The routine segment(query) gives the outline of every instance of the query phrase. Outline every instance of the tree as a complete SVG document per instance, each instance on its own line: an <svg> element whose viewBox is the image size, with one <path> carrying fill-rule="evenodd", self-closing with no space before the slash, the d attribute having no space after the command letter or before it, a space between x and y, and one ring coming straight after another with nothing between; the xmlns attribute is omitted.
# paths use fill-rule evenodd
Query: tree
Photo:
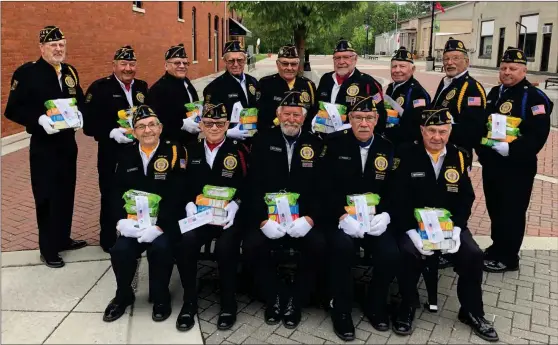
<svg viewBox="0 0 558 345"><path fill-rule="evenodd" d="M263 1L249 2L231 1L228 6L240 13L252 14L251 18L256 27L267 27L271 30L283 30L291 32L293 38L301 59L301 63L299 68L302 72L305 60L305 56L306 42L310 33L317 33L321 35L329 35L329 30L334 26L336 21L346 13L349 13L361 5L356 2L293 2L287 1L283 2Z"/></svg>

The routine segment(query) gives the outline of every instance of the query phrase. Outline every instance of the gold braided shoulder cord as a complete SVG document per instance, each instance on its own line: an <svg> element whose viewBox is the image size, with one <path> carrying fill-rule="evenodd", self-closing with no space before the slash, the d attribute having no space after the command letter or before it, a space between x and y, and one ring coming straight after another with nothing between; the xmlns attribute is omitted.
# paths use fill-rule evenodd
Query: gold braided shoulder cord
<svg viewBox="0 0 558 345"><path fill-rule="evenodd" d="M460 151L458 151L461 167L461 171L463 175L465 169L464 166L464 162L463 153Z"/></svg>
<svg viewBox="0 0 558 345"><path fill-rule="evenodd" d="M172 147L173 155L171 167L171 169L174 168L177 158L177 150L176 145L173 145Z"/></svg>
<svg viewBox="0 0 558 345"><path fill-rule="evenodd" d="M312 104L314 104L315 103L314 98L314 92L311 84L309 80L308 83L308 84L311 94L312 100Z"/></svg>
<svg viewBox="0 0 558 345"><path fill-rule="evenodd" d="M483 100L483 108L486 109L486 95L484 90L480 84L481 83L476 82L477 87L480 93Z"/></svg>
<svg viewBox="0 0 558 345"><path fill-rule="evenodd" d="M468 86L468 82L465 82L460 92L458 99L457 107L459 115L461 112L461 106L464 95L466 90L467 90Z"/></svg>
<svg viewBox="0 0 558 345"><path fill-rule="evenodd" d="M76 84L80 85L79 84L79 81L75 73L72 68L68 65L67 66L68 68L72 74L76 82Z"/></svg>

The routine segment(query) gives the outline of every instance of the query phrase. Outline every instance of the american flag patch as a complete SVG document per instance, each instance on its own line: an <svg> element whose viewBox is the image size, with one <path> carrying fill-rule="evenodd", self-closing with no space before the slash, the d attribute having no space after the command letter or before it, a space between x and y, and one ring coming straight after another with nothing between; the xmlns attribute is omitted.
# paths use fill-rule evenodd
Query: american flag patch
<svg viewBox="0 0 558 345"><path fill-rule="evenodd" d="M413 101L413 106L414 108L419 107L425 107L426 105L425 99L417 99Z"/></svg>
<svg viewBox="0 0 558 345"><path fill-rule="evenodd" d="M186 160L184 159L180 159L180 167L181 169L185 169L186 167Z"/></svg>
<svg viewBox="0 0 558 345"><path fill-rule="evenodd" d="M479 97L468 97L468 106L481 106L481 98Z"/></svg>
<svg viewBox="0 0 558 345"><path fill-rule="evenodd" d="M376 93L373 97L373 100L377 103L381 102L382 101L382 97L380 93Z"/></svg>
<svg viewBox="0 0 558 345"><path fill-rule="evenodd" d="M533 115L545 114L546 113L545 108L545 106L541 104L542 105L538 105L534 106L531 108Z"/></svg>

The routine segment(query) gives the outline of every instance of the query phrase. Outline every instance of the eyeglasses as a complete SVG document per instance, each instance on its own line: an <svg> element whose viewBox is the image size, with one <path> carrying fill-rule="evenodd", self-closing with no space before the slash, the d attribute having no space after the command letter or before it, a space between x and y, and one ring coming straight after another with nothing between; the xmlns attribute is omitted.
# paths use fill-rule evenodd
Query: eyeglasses
<svg viewBox="0 0 558 345"><path fill-rule="evenodd" d="M235 62L239 64L240 65L242 65L245 61L245 59L243 58L240 58L236 59L231 59L225 60L227 64L232 65L236 64L235 63Z"/></svg>
<svg viewBox="0 0 558 345"><path fill-rule="evenodd" d="M333 60L337 62L340 61L344 60L348 61L355 57L357 55L355 54L348 56L339 56L333 57Z"/></svg>
<svg viewBox="0 0 558 345"><path fill-rule="evenodd" d="M147 125L141 124L137 126L134 127L134 129L140 131L144 131L147 127L152 131L159 127L160 123L159 123L152 122Z"/></svg>
<svg viewBox="0 0 558 345"><path fill-rule="evenodd" d="M445 129L441 129L439 130L435 128L431 127L428 127L426 130L428 134L432 135L433 136L437 134L441 136L444 136L448 134L449 132L449 131Z"/></svg>
<svg viewBox="0 0 558 345"><path fill-rule="evenodd" d="M45 43L44 45L51 48L55 49L56 48L61 48L59 49L65 48L66 44L66 43L51 42L49 43Z"/></svg>
<svg viewBox="0 0 558 345"><path fill-rule="evenodd" d="M295 67L297 67L299 64L299 62L289 62L279 61L278 59L278 61L281 66L286 68L290 66Z"/></svg>
<svg viewBox="0 0 558 345"><path fill-rule="evenodd" d="M132 67L130 68L136 67L137 63L136 62L132 62L120 61L119 64L120 66L125 68L127 66Z"/></svg>
<svg viewBox="0 0 558 345"><path fill-rule="evenodd" d="M188 66L190 65L190 62L176 61L174 62L167 62L169 63L173 65L173 66L177 68L181 66L181 65Z"/></svg>
<svg viewBox="0 0 558 345"><path fill-rule="evenodd" d="M202 122L204 126L205 127L209 129L213 128L215 126L219 129L223 128L227 123L226 121L224 122L216 122L202 121Z"/></svg>
<svg viewBox="0 0 558 345"><path fill-rule="evenodd" d="M376 121L378 117L376 116L360 116L356 115L358 116L351 116L352 119L357 123L362 123L365 119L366 121L367 122L371 122Z"/></svg>
<svg viewBox="0 0 558 345"><path fill-rule="evenodd" d="M457 62L463 59L465 59L464 57L454 56L455 57L447 58L447 57L442 59L442 60L444 63L448 63L451 59L452 62Z"/></svg>

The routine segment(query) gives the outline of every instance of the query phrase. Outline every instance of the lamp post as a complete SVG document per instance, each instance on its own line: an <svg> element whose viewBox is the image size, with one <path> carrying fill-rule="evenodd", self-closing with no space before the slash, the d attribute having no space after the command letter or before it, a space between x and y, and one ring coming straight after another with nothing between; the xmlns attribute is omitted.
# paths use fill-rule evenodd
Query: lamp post
<svg viewBox="0 0 558 345"><path fill-rule="evenodd" d="M366 58L369 53L369 44L368 37L370 25L370 15L367 11L365 20L366 36L366 41L365 52L365 56Z"/></svg>

